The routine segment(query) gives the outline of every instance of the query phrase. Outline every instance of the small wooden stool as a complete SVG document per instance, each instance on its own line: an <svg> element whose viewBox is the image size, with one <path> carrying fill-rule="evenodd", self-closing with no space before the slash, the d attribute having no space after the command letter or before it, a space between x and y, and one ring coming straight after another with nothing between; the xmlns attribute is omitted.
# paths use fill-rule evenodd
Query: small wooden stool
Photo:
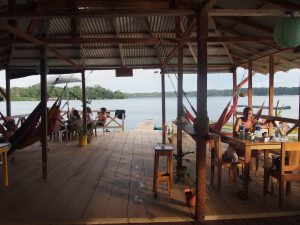
<svg viewBox="0 0 300 225"><path fill-rule="evenodd" d="M172 153L174 149L173 146L166 144L158 144L153 147L155 151L154 168L154 169L153 190L155 198L157 198L157 185L161 182L167 182L169 195L171 196L172 194L173 183L172 164ZM165 172L159 172L159 160L160 156L167 156L167 171Z"/></svg>

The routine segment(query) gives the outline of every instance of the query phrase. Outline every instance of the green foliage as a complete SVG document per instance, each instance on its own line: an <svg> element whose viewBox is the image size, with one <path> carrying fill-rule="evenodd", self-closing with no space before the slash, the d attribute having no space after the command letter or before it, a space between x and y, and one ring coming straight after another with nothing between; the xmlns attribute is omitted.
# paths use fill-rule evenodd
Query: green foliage
<svg viewBox="0 0 300 225"><path fill-rule="evenodd" d="M275 112L275 116L277 117L281 117L283 111L284 105L283 103L282 106L279 106L280 101L278 100L276 104Z"/></svg>
<svg viewBox="0 0 300 225"><path fill-rule="evenodd" d="M274 88L274 91L275 95L298 95L299 93L299 88L297 87L276 87L278 88ZM130 93L128 94L128 98L144 98L161 97L161 93L155 92L153 93ZM208 96L232 96L232 89L219 90L213 89L212 90L208 90ZM253 95L258 96L266 96L268 93L268 88L253 88ZM195 91L191 92L186 92L187 96L193 97L197 97L197 93L198 92ZM176 96L174 92L166 92L166 97L176 97ZM242 88L240 92L246 92L247 94L247 89Z"/></svg>
<svg viewBox="0 0 300 225"><path fill-rule="evenodd" d="M97 86L91 87L87 87L86 93L87 95L87 99L125 99L128 97L127 94L120 91L116 91L114 92L108 89L106 89L98 85ZM40 100L40 85L33 85L35 86L25 87L27 88L13 87L11 90L12 101L21 101ZM73 87L69 87L68 89L69 99L72 100L81 100L82 96L82 90L81 86L75 86ZM65 90L64 92L62 87L58 87L52 88L53 87L49 85L48 90L52 90L51 92L51 96L49 97L54 97L61 96L62 94L62 99L66 99L68 98L67 93Z"/></svg>

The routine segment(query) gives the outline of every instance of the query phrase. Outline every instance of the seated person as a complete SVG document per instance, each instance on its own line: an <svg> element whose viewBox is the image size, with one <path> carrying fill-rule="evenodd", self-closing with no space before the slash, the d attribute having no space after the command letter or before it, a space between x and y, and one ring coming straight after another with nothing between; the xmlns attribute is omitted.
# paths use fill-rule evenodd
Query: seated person
<svg viewBox="0 0 300 225"><path fill-rule="evenodd" d="M245 107L243 111L243 117L238 118L234 126L234 130L233 134L234 136L238 136L239 128L240 130L240 125L244 125L245 127L245 131L246 133L250 132L254 132L255 126L255 124L259 123L262 126L264 126L269 123L269 120L267 120L263 123L261 123L256 119L253 116L253 112L251 107ZM242 156L244 153L234 146L233 146L230 144L228 148L224 153L223 155L223 159L227 158L226 159L225 161L232 160L232 162L237 162L238 159L237 156ZM259 153L256 151L252 151L252 157L257 157L255 156Z"/></svg>
<svg viewBox="0 0 300 225"><path fill-rule="evenodd" d="M7 121L3 123L5 124L3 124L6 129L5 135L4 133L3 136L5 140L9 140L9 138L13 136L17 129L17 126L14 119L9 117L7 117L6 120Z"/></svg>
<svg viewBox="0 0 300 225"><path fill-rule="evenodd" d="M254 132L254 130L255 124L259 123L261 125L259 126L265 127L265 125L269 123L269 120L267 120L263 123L259 122L258 120L253 117L253 112L251 107L245 107L243 111L243 117L238 118L234 126L234 136L237 136L238 133L240 128L240 125L244 125L245 127L245 131L246 133L250 132Z"/></svg>
<svg viewBox="0 0 300 225"><path fill-rule="evenodd" d="M108 117L109 117L109 114L107 112L105 107L100 108L101 111L100 112L98 115L98 118L97 125L102 126L104 126Z"/></svg>
<svg viewBox="0 0 300 225"><path fill-rule="evenodd" d="M86 115L87 127L93 128L94 126L94 119L91 108L89 107L87 107L86 110Z"/></svg>
<svg viewBox="0 0 300 225"><path fill-rule="evenodd" d="M78 129L82 126L82 120L80 116L79 111L75 109L74 111L73 109L71 116L70 114L70 118L68 122L68 129L72 131L74 131Z"/></svg>

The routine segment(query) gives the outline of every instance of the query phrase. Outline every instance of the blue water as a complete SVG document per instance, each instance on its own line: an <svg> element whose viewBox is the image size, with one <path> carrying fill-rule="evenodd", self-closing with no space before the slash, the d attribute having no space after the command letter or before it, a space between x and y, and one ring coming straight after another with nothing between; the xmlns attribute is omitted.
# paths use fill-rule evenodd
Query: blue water
<svg viewBox="0 0 300 225"><path fill-rule="evenodd" d="M125 129L132 129L136 127L138 123L148 119L153 119L158 126L160 126L161 120L161 98L142 98L140 99L129 99L97 100L93 100L89 106L94 110L104 107L108 109L122 109L126 110ZM230 101L231 97L208 97L207 101L208 107L208 115L210 120L217 120L225 106ZM280 106L283 103L292 107L292 110L284 110L282 116L297 119L299 114L299 96L275 96L274 103L276 104L277 100L280 100ZM24 101L20 102L12 102L12 114L14 115L27 114L31 112L38 103L37 101ZM166 98L166 118L169 123L176 118L177 112L177 98ZM266 100L266 107L268 104L268 99L261 96L253 96L253 105L261 105L264 100ZM82 107L81 101L75 100L70 101L70 106L79 109ZM5 102L0 102L0 111L4 114L6 114L6 107ZM247 97L240 98L238 104L245 105L247 104ZM190 100L196 109L196 98L191 96ZM189 109L189 106L185 99L184 103ZM267 110L264 110L263 114L267 114ZM52 104L49 101L49 106ZM63 100L62 105L65 104ZM242 110L240 107L238 111ZM258 109L254 109L255 112Z"/></svg>

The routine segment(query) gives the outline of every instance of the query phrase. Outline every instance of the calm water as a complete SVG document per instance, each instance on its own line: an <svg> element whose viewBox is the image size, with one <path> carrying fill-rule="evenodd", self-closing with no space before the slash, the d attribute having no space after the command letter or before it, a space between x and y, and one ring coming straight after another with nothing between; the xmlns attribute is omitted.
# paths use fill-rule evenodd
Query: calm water
<svg viewBox="0 0 300 225"><path fill-rule="evenodd" d="M142 99L133 99L111 100L93 100L89 106L94 110L104 106L108 109L125 109L126 111L125 129L132 129L136 127L138 123L148 119L153 119L158 126L161 124L161 98L144 98ZM208 97L208 114L210 120L217 120L225 106L230 101L231 97ZM283 115L281 116L298 119L299 111L299 96L275 96L274 101L275 105L278 99L281 106L282 104L291 106L292 110L284 110ZM12 102L12 115L29 114L38 103L37 101L25 101L21 102ZM167 121L170 122L176 118L177 110L177 102L176 98L166 98L166 111ZM261 105L264 100L266 100L266 107L268 104L266 98L261 96L253 96L253 105ZM76 100L70 102L70 106L79 109L81 108L81 102ZM6 114L6 107L5 102L0 102L0 109L3 114ZM247 97L239 98L239 104L243 105L247 105ZM191 96L190 100L196 109L196 98ZM184 101L185 106L189 108L188 102ZM267 109L262 113L267 114ZM239 111L243 110L239 107ZM254 109L255 112L258 109ZM49 101L49 106L51 105ZM64 100L62 104L64 104Z"/></svg>

